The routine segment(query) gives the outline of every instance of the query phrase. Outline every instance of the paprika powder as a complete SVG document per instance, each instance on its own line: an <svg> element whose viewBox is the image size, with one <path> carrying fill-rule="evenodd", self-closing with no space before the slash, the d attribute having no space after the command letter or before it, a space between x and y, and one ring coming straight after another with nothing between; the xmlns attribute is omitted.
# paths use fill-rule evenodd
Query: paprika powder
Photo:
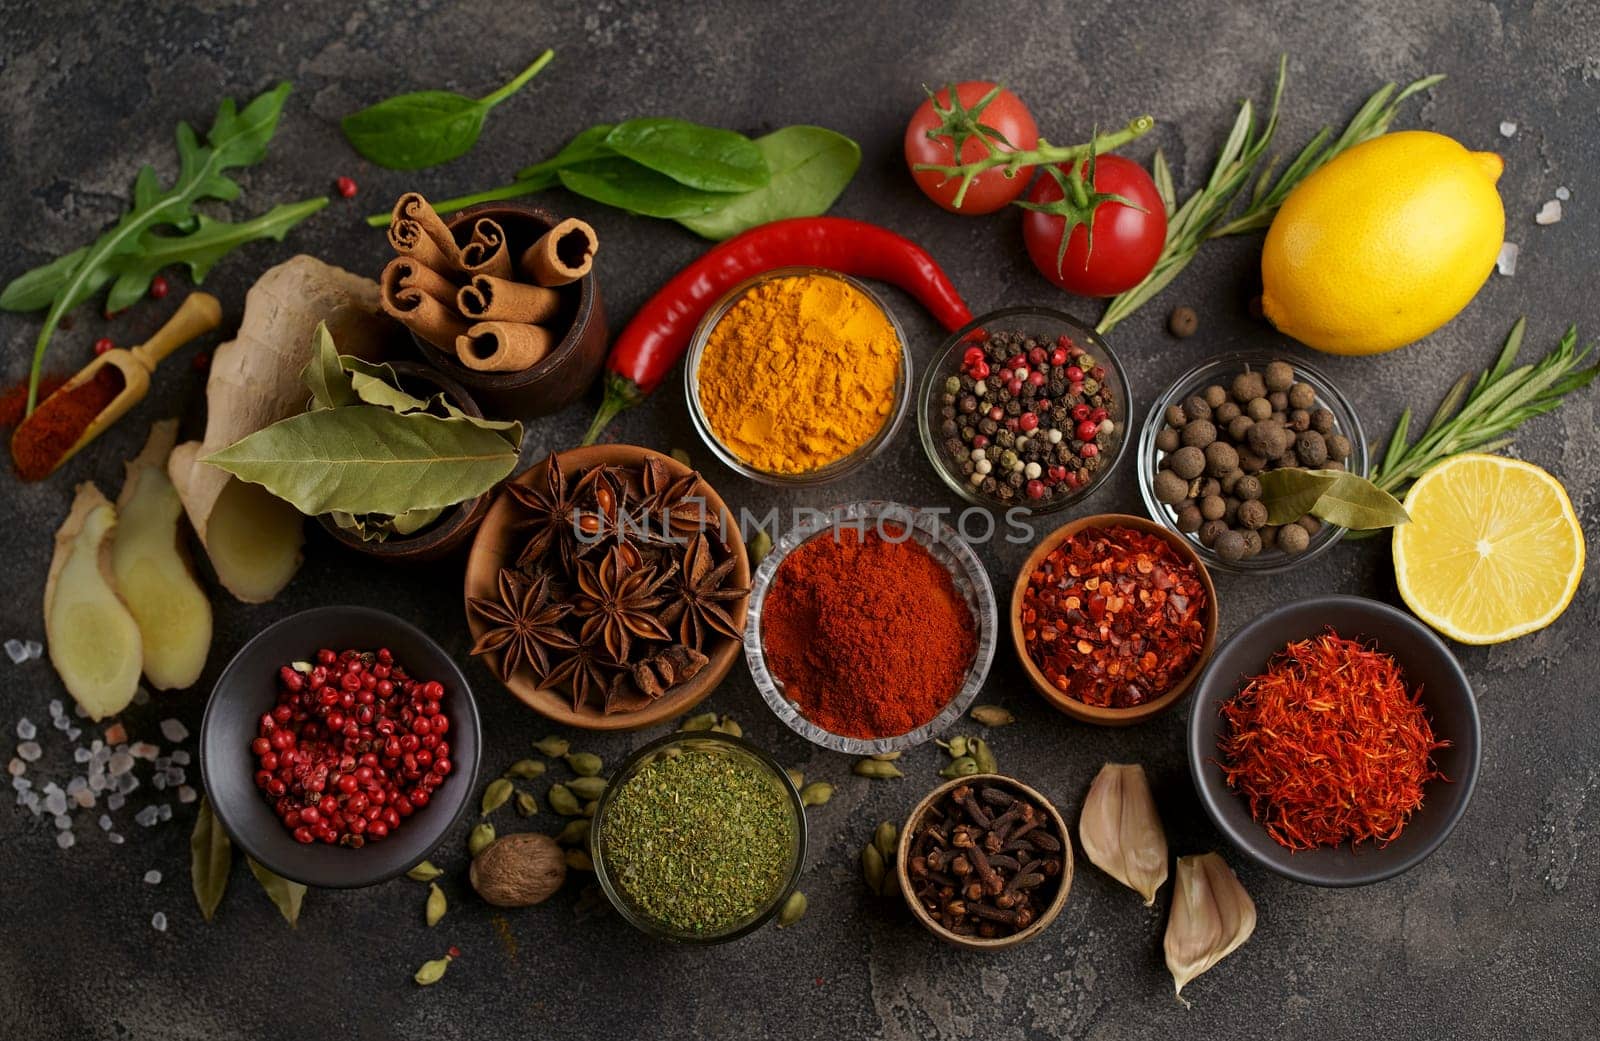
<svg viewBox="0 0 1600 1041"><path fill-rule="evenodd" d="M831 733L865 740L904 734L931 721L958 694L977 652L976 624L971 611L945 567L901 529L885 523L881 531L842 526L820 534L794 550L777 570L763 606L762 636L767 666L805 718Z"/></svg>
<svg viewBox="0 0 1600 1041"><path fill-rule="evenodd" d="M90 378L75 386L67 387L44 400L35 411L18 426L11 439L11 451L19 475L25 480L39 480L51 473L62 458L78 441L96 418L125 388L125 376L114 365L101 365Z"/></svg>

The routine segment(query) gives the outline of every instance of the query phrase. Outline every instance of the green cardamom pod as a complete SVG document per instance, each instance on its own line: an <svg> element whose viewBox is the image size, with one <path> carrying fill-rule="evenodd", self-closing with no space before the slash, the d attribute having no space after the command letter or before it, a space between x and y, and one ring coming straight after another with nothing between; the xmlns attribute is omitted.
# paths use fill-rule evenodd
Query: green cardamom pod
<svg viewBox="0 0 1600 1041"><path fill-rule="evenodd" d="M566 755L569 749L569 744L566 740L552 736L548 736L534 743L533 747L543 755L550 758L559 758Z"/></svg>
<svg viewBox="0 0 1600 1041"><path fill-rule="evenodd" d="M891 779L904 777L902 773L893 763L880 761L872 759L862 759L855 762L852 768L854 774L871 779Z"/></svg>
<svg viewBox="0 0 1600 1041"><path fill-rule="evenodd" d="M802 891L796 890L787 897L777 917L777 928L785 928L798 922L804 915L807 909L807 899Z"/></svg>
<svg viewBox="0 0 1600 1041"><path fill-rule="evenodd" d="M785 772L793 786L798 790L804 786L804 772L797 768L787 768Z"/></svg>
<svg viewBox="0 0 1600 1041"><path fill-rule="evenodd" d="M580 799L587 800L598 799L607 787L607 781L602 777L584 776L572 780L566 783L566 787Z"/></svg>
<svg viewBox="0 0 1600 1041"><path fill-rule="evenodd" d="M569 848L564 853L565 864L569 869L592 872L595 870L590 854L585 850L573 848Z"/></svg>
<svg viewBox="0 0 1600 1041"><path fill-rule="evenodd" d="M827 782L815 781L802 787L799 792L802 805L809 807L819 807L825 805L831 798L834 793L834 787Z"/></svg>
<svg viewBox="0 0 1600 1041"><path fill-rule="evenodd" d="M883 762L892 762L901 759L902 751L892 751L874 754L870 758L876 761Z"/></svg>
<svg viewBox="0 0 1600 1041"><path fill-rule="evenodd" d="M442 876L444 872L429 861L425 860L410 869L407 873L407 877L413 880L421 882L430 882Z"/></svg>
<svg viewBox="0 0 1600 1041"><path fill-rule="evenodd" d="M976 761L971 755L964 755L953 760L940 771L940 776L949 779L953 779L973 775L979 772Z"/></svg>
<svg viewBox="0 0 1600 1041"><path fill-rule="evenodd" d="M426 902L425 913L426 924L430 927L434 927L447 911L447 902L444 892L434 883L430 883L430 891Z"/></svg>
<svg viewBox="0 0 1600 1041"><path fill-rule="evenodd" d="M474 827L469 834L468 845L470 857L476 857L486 848L495 841L496 835L494 826L486 821Z"/></svg>
<svg viewBox="0 0 1600 1041"><path fill-rule="evenodd" d="M998 772L998 766L994 755L986 741L980 738L972 738L969 742L969 751L977 765L979 773L989 774Z"/></svg>
<svg viewBox="0 0 1600 1041"><path fill-rule="evenodd" d="M414 980L418 985L427 986L436 983L442 979L448 966L453 959L447 954L445 957L425 962L414 975Z"/></svg>
<svg viewBox="0 0 1600 1041"><path fill-rule="evenodd" d="M748 540L746 546L751 569L757 568L771 551L773 544L771 536L763 529L758 528L754 535Z"/></svg>
<svg viewBox="0 0 1600 1041"><path fill-rule="evenodd" d="M945 749L952 758L959 758L967 754L967 738L958 734L948 742L938 741L939 746Z"/></svg>
<svg viewBox="0 0 1600 1041"><path fill-rule="evenodd" d="M562 816L578 816L581 812L580 802L570 789L565 784L555 784L550 789L547 796L547 801L553 810Z"/></svg>
<svg viewBox="0 0 1600 1041"><path fill-rule="evenodd" d="M870 842L863 847L860 857L864 879L869 889L876 895L882 895L886 866L884 859L874 844Z"/></svg>
<svg viewBox="0 0 1600 1041"><path fill-rule="evenodd" d="M583 817L589 818L593 818L597 812L598 808L598 799L593 799L583 804L580 811Z"/></svg>
<svg viewBox="0 0 1600 1041"><path fill-rule="evenodd" d="M523 817L530 817L538 814L538 806L535 798L530 792L518 792L516 798L516 810Z"/></svg>
<svg viewBox="0 0 1600 1041"><path fill-rule="evenodd" d="M599 756L591 753L570 753L565 756L565 760L571 770L581 777L593 777L599 774L603 768L603 761Z"/></svg>
<svg viewBox="0 0 1600 1041"><path fill-rule="evenodd" d="M1015 716L1008 710L1000 706L984 704L971 708L970 715L974 721L986 727L1000 727L1009 725L1015 722Z"/></svg>
<svg viewBox="0 0 1600 1041"><path fill-rule="evenodd" d="M513 764L506 772L506 776L521 779L533 779L542 776L546 770L546 764L542 761L531 759L523 759Z"/></svg>
<svg viewBox="0 0 1600 1041"><path fill-rule="evenodd" d="M590 819L578 818L569 821L556 837L556 841L563 846L580 845L587 842L592 825Z"/></svg>
<svg viewBox="0 0 1600 1041"><path fill-rule="evenodd" d="M690 717L684 721L678 729L682 732L690 732L710 730L717 724L718 718L716 713L710 712Z"/></svg>
<svg viewBox="0 0 1600 1041"><path fill-rule="evenodd" d="M502 777L491 782L485 789L481 803L481 814L486 815L496 810L505 804L513 793L513 786L510 780Z"/></svg>
<svg viewBox="0 0 1600 1041"><path fill-rule="evenodd" d="M878 825L873 838L873 844L878 850L886 864L894 863L897 851L899 834L897 825L892 822L885 821Z"/></svg>
<svg viewBox="0 0 1600 1041"><path fill-rule="evenodd" d="M709 728L714 732L722 733L738 738L743 736L743 729L731 716L723 715L717 724Z"/></svg>

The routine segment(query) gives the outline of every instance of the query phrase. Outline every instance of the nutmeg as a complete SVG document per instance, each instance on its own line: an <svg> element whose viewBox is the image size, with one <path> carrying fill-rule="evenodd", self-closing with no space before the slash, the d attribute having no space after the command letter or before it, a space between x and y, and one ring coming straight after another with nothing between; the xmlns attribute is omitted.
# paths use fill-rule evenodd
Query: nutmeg
<svg viewBox="0 0 1600 1041"><path fill-rule="evenodd" d="M553 838L541 833L517 833L498 838L473 859L469 872L469 882L487 903L502 907L525 907L541 903L559 890L565 879L567 870L563 851Z"/></svg>

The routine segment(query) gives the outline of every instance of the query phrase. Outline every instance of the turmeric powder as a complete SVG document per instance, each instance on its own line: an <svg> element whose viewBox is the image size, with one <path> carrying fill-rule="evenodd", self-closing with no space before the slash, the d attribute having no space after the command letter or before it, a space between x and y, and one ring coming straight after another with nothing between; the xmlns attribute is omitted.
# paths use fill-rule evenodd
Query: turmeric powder
<svg viewBox="0 0 1600 1041"><path fill-rule="evenodd" d="M844 280L822 273L775 278L750 290L725 313L709 334L697 371L700 406L713 433L723 446L757 470L778 474L801 474L818 470L850 454L877 434L894 411L902 362L901 344L894 326L877 302Z"/></svg>

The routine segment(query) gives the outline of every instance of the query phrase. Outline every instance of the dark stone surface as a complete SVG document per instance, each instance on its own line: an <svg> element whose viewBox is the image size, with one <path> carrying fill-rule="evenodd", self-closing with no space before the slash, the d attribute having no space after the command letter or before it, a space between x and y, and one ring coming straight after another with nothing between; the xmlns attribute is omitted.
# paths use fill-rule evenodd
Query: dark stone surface
<svg viewBox="0 0 1600 1041"><path fill-rule="evenodd" d="M1325 121L1341 122L1377 83L1440 70L1452 78L1406 108L1399 125L1431 127L1504 154L1508 236L1524 249L1515 278L1494 277L1463 315L1424 344L1375 360L1317 359L1352 395L1372 437L1385 433L1403 404L1428 410L1458 372L1488 364L1516 315L1530 315L1529 346L1542 351L1573 320L1592 330L1600 246L1587 210L1600 193L1600 19L1587 3L1037 4L1009 12L947 5L832 3L811 11L723 2L694 5L557 4L7 3L0 53L0 276L8 277L81 244L119 212L140 162L171 175L175 121L207 125L220 96L247 97L285 77L297 87L268 161L244 173L236 216L329 190L340 173L362 185L281 244L256 244L223 262L208 282L235 322L253 274L299 249L374 275L383 259L382 237L356 220L411 187L439 196L494 184L593 122L661 112L757 132L790 122L819 122L860 139L865 162L836 212L880 221L926 243L978 309L1036 301L1093 315L1093 303L1062 299L1024 260L1015 212L984 221L948 216L924 202L903 172L899 136L924 83L975 75L1002 76L1030 102L1048 136L1065 141L1148 110L1162 125L1132 156L1164 145L1185 190L1202 180L1240 97L1263 98L1279 51L1293 54L1280 141L1290 151ZM1214 1037L1574 1038L1591 1036L1600 990L1592 924L1600 897L1600 770L1594 763L1594 575L1556 626L1503 647L1458 650L1480 694L1487 750L1476 800L1453 838L1425 865L1384 885L1340 893L1297 886L1234 861L1261 911L1255 938L1190 988L1192 1011L1175 1004L1159 952L1168 890L1156 911L1083 864L1063 918L1036 944L988 960L955 952L864 900L854 857L879 819L900 817L934 779L935 750L909 756L906 781L868 783L780 727L739 673L708 704L736 715L755 740L840 791L814 818L804 923L718 950L686 951L646 943L615 918L575 920L576 885L539 909L494 916L466 890L462 834L438 851L454 908L435 930L422 924L423 887L402 880L362 892L311 894L298 931L287 929L241 864L216 922L202 923L186 883L191 806L151 831L120 815L129 844L114 848L84 819L77 849L58 852L48 821L0 810L0 873L5 879L0 1032L34 1038L662 1036L1179 1038ZM1102 760L1141 760L1150 769L1175 853L1207 850L1218 842L1191 791L1181 750L1185 710L1127 732L1083 728L1044 708L1002 652L984 697L1013 707L1021 723L992 735L1002 766L1051 793L1071 815ZM375 603L422 622L464 657L458 563L383 571L339 550L312 525L305 569L277 603L245 607L218 591L216 645L201 685L125 715L138 735L172 714L197 727L207 686L241 643L269 621L317 603ZM40 601L51 536L79 480L115 489L150 420L179 413L198 423L203 382L188 369L190 350L168 363L138 411L51 481L24 487L6 478L0 534L8 581L0 635L41 638ZM1142 401L1194 360L1228 347L1279 345L1247 312L1259 239L1212 244L1173 289L1114 333ZM559 57L524 94L497 111L470 157L414 176L371 169L341 142L338 117L385 95L430 86L484 93L549 44ZM676 381L614 431L647 446L686 447L735 506L815 504L874 495L952 507L909 428L870 470L826 490L785 496L731 478L695 440ZM594 221L605 242L599 270L619 322L704 244L678 229L551 195L550 204ZM1339 590L1397 600L1383 542L1347 545L1281 580L1218 579L1224 630L1309 592ZM1593 533L1600 447L1593 393L1530 425L1515 451L1562 476ZM472 663L495 768L548 731ZM172 302L103 323L87 305L53 345L50 368L76 367L100 332L135 343ZM61 687L47 664L0 665L7 759L16 716L40 718ZM4 380L22 377L37 318L0 315ZM533 427L529 455L573 442L590 414L587 404ZM940 337L908 297L888 291L922 361ZM418 990L410 973L453 943L466 952L439 987ZM1201 310L1202 333L1180 344L1161 331L1167 309L1180 302ZM1129 466L1089 506L1139 511ZM1562 224L1536 228L1531 217L1560 184L1573 192ZM1026 547L984 549L1002 595ZM580 741L614 762L650 734ZM58 739L46 760L60 777L71 767ZM172 921L164 936L147 924L158 909Z"/></svg>

